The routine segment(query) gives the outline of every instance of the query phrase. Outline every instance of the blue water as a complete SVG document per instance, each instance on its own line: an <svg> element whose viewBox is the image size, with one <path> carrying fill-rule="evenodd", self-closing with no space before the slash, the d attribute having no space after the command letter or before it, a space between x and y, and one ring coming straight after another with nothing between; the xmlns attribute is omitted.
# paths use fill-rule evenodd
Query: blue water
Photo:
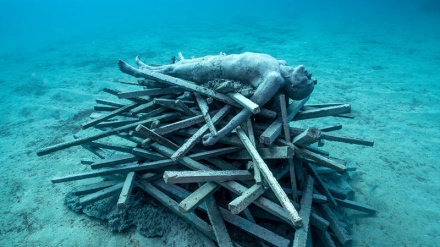
<svg viewBox="0 0 440 247"><path fill-rule="evenodd" d="M36 157L35 150L65 140L78 130L78 126L104 87L119 87L118 79L131 79L119 72L115 62L121 58L133 64L135 55L139 55L148 63L168 63L171 57L180 52L186 57L250 51L267 53L290 64L304 64L319 82L310 99L311 103L349 102L357 116L354 120L328 118L304 124L323 126L341 122L344 126L340 134L375 140L375 146L370 148L328 142L325 147L333 156L344 159L359 169L350 180L356 192L356 200L374 206L380 212L375 216L367 216L349 211L347 217L352 227L353 246L440 246L440 168L438 164L440 158L440 0L380 0L244 1L142 1L26 0L20 1L0 0L0 165L0 215L0 246L22 246L129 245L129 234L113 234L103 225L90 223L90 218L81 219L63 207L62 197L70 187L50 184L52 176L83 172L77 161L84 153L77 149L47 157Z"/></svg>

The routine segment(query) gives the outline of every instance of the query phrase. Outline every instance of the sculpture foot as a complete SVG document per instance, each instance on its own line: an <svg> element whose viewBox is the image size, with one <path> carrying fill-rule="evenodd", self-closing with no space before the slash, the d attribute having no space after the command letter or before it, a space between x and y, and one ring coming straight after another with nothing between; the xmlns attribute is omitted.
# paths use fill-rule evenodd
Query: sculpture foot
<svg viewBox="0 0 440 247"><path fill-rule="evenodd" d="M123 60L119 60L118 62L118 66L121 72L125 73L126 74L131 75L137 78L141 78L142 76L138 69L135 68L124 61Z"/></svg>

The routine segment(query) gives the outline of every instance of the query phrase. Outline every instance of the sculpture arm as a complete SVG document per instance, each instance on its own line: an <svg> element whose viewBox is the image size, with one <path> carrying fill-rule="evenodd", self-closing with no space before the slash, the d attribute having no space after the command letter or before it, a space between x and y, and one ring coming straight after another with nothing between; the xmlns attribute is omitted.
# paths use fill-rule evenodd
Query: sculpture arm
<svg viewBox="0 0 440 247"><path fill-rule="evenodd" d="M255 103L262 107L265 104L275 95L282 85L284 81L280 75L274 72L268 74L264 80L257 88L254 94L250 99ZM240 112L225 125L222 129L218 131L218 135L214 136L208 134L203 137L203 145L208 146L213 145L223 137L228 134L232 132L235 128L249 118L252 114L251 110L244 109Z"/></svg>

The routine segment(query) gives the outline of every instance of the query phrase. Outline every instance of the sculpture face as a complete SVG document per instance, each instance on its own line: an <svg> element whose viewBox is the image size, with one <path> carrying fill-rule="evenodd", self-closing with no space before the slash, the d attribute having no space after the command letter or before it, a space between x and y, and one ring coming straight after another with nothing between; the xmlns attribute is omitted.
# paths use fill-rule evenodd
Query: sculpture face
<svg viewBox="0 0 440 247"><path fill-rule="evenodd" d="M285 79L284 90L288 97L294 100L301 100L305 98L311 94L313 90L317 80L311 79L311 75L305 68L301 65L295 68L294 68L292 73L284 78Z"/></svg>

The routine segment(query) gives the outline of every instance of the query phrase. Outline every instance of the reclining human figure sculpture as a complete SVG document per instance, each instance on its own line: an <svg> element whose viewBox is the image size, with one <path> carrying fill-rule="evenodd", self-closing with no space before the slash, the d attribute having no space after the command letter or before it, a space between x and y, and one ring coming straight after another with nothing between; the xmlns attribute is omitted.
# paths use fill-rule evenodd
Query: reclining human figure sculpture
<svg viewBox="0 0 440 247"><path fill-rule="evenodd" d="M118 64L121 71L138 78L148 78L142 71L149 70L191 81L195 83L200 84L216 79L234 80L252 86L256 90L250 99L261 107L271 100L280 89L290 98L294 100L300 100L309 96L313 90L316 80L312 79L310 73L301 65L294 67L288 66L285 61L276 59L266 54L254 53L247 52L240 54L235 54L227 55L223 54L192 59L183 59L173 64L158 66L150 66L145 64L136 56L137 69L120 59ZM252 115L251 111L244 109L232 118L228 124L218 131L218 135L214 136L208 134L203 137L203 141L204 145L214 145L219 139L228 134Z"/></svg>

